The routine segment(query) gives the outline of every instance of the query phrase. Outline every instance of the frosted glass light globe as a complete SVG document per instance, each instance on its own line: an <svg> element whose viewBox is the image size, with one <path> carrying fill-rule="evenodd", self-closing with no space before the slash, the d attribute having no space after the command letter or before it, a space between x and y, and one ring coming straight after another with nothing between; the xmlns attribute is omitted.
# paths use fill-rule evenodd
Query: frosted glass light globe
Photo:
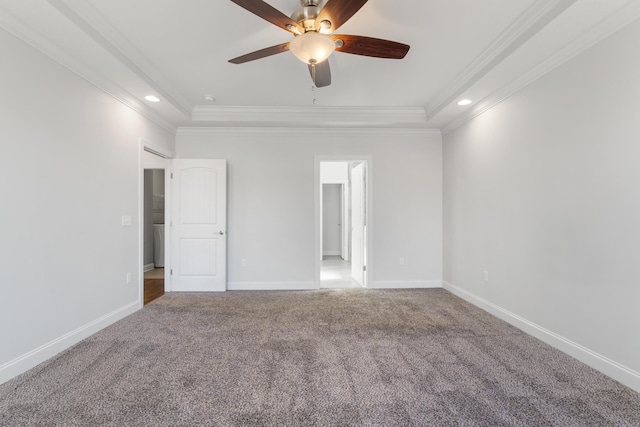
<svg viewBox="0 0 640 427"><path fill-rule="evenodd" d="M295 37L289 44L289 50L301 61L308 64L316 64L325 61L334 51L336 47L334 41L330 36L311 31Z"/></svg>

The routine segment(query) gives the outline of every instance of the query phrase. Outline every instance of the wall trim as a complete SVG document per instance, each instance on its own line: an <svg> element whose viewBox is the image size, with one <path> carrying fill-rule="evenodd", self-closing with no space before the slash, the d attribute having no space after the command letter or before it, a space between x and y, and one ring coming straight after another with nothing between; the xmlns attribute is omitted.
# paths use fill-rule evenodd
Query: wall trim
<svg viewBox="0 0 640 427"><path fill-rule="evenodd" d="M459 115L441 128L442 135L446 135L475 118L488 111L542 77L623 28L640 18L640 2L630 2L596 26L537 66L515 80L491 94L471 108Z"/></svg>
<svg viewBox="0 0 640 427"><path fill-rule="evenodd" d="M311 281L307 282L290 282L283 281L279 282L227 282L227 291L246 291L269 290L316 290L318 289L315 283Z"/></svg>
<svg viewBox="0 0 640 427"><path fill-rule="evenodd" d="M443 281L443 288L459 297L501 319L523 331L567 354L634 390L640 393L640 373L585 347L509 311L493 303L450 283Z"/></svg>
<svg viewBox="0 0 640 427"><path fill-rule="evenodd" d="M442 281L437 280L429 281L402 281L398 280L396 281L375 281L370 288L377 289L407 289L430 288L442 288Z"/></svg>
<svg viewBox="0 0 640 427"><path fill-rule="evenodd" d="M49 58L131 109L172 134L176 133L177 127L172 124L130 93L109 79L104 77L78 61L16 18L0 8L0 27Z"/></svg>
<svg viewBox="0 0 640 427"><path fill-rule="evenodd" d="M170 159L175 157L175 152L169 149L163 147L159 145L153 143L144 138L139 138L139 142L142 146L143 150L165 159Z"/></svg>
<svg viewBox="0 0 640 427"><path fill-rule="evenodd" d="M135 301L126 305L82 326L12 360L0 366L0 384L4 383L53 357L102 329L136 312L139 308L139 302Z"/></svg>
<svg viewBox="0 0 640 427"><path fill-rule="evenodd" d="M323 256L337 256L342 254L343 253L339 250L333 250L335 251L328 250L330 251L323 251Z"/></svg>
<svg viewBox="0 0 640 427"><path fill-rule="evenodd" d="M524 44L540 30L552 21L577 0L551 0L549 1L536 1L515 20L485 49L464 69L460 75L442 90L426 108L427 119L430 120L458 97L462 93L483 77L492 69Z"/></svg>
<svg viewBox="0 0 640 427"><path fill-rule="evenodd" d="M165 100L188 118L194 106L175 88L169 82L151 62L142 55L134 45L130 42L106 19L92 6L84 0L48 0L50 4L65 16L86 34L114 57L119 62L124 65L158 93Z"/></svg>
<svg viewBox="0 0 640 427"><path fill-rule="evenodd" d="M145 272L150 271L154 269L155 269L155 267L154 263L150 263L143 266L143 271Z"/></svg>
<svg viewBox="0 0 640 427"><path fill-rule="evenodd" d="M230 123L228 122L262 123L304 123L308 125L347 126L361 126L370 125L385 126L402 124L406 125L413 124L426 125L427 119L424 107L345 107L335 106L331 107L315 106L228 106L198 105L193 108L191 117L193 121Z"/></svg>
<svg viewBox="0 0 640 427"><path fill-rule="evenodd" d="M232 126L226 127L179 127L177 130L177 136L190 136L194 135L199 136L250 135L262 135L267 134L300 136L301 134L311 132L316 135L419 135L428 138L441 138L441 133L439 129L416 128L397 128L369 127L365 128L357 127L350 128L340 127L329 128L315 127L254 127L240 126L236 127ZM303 139L300 143L304 143Z"/></svg>

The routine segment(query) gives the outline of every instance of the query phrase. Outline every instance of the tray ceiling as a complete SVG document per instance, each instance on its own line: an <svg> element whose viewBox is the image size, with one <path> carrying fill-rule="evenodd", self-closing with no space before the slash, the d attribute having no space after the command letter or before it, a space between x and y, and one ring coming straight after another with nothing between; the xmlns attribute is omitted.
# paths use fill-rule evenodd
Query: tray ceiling
<svg viewBox="0 0 640 427"><path fill-rule="evenodd" d="M231 58L266 47L289 41L293 35L259 18L228 0L196 0L174 1L140 0L32 0L28 2L0 0L0 27L21 38L147 116L173 130L179 127L325 126L410 127L448 130L490 107L529 82L640 16L640 3L636 0L438 0L370 1L338 31L343 34L355 34L404 42L412 47L404 60L376 59L337 52L329 58L333 80L331 86L314 90L306 66L288 52L240 65L227 63ZM299 0L271 0L267 2L288 15L299 7ZM152 105L143 99L145 95L156 94L162 101ZM470 106L458 107L455 102L464 97L474 101ZM386 112L392 120L374 120ZM208 102L203 95L210 95L216 99Z"/></svg>

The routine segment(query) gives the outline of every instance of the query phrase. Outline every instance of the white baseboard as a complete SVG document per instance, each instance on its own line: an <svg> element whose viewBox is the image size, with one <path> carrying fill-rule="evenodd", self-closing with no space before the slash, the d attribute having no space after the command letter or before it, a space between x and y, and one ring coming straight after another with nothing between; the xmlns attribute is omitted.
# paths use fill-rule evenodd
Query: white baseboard
<svg viewBox="0 0 640 427"><path fill-rule="evenodd" d="M242 290L313 290L318 289L314 282L227 282L227 290L231 291Z"/></svg>
<svg viewBox="0 0 640 427"><path fill-rule="evenodd" d="M369 287L376 289L404 289L427 288L442 288L442 281L376 281Z"/></svg>
<svg viewBox="0 0 640 427"><path fill-rule="evenodd" d="M343 253L339 250L335 250L337 251L323 251L323 256L339 256Z"/></svg>
<svg viewBox="0 0 640 427"><path fill-rule="evenodd" d="M154 263L150 263L152 264L148 264L144 265L143 270L145 272L150 271L154 269L155 269L155 267Z"/></svg>
<svg viewBox="0 0 640 427"><path fill-rule="evenodd" d="M118 321L139 310L140 306L139 301L135 301L76 329L35 349L0 366L0 384L4 383L49 359L102 329Z"/></svg>
<svg viewBox="0 0 640 427"><path fill-rule="evenodd" d="M490 313L512 325L569 355L634 390L640 393L640 373L568 339L542 327L503 308L445 281L443 284L443 288L476 306Z"/></svg>

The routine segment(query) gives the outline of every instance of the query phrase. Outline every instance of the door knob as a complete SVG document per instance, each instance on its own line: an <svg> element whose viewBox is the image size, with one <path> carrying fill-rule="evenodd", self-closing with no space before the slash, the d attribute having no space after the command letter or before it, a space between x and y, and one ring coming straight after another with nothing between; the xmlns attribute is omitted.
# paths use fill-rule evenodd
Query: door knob
<svg viewBox="0 0 640 427"><path fill-rule="evenodd" d="M224 235L224 232L223 231L219 231L218 234L220 235Z"/></svg>

